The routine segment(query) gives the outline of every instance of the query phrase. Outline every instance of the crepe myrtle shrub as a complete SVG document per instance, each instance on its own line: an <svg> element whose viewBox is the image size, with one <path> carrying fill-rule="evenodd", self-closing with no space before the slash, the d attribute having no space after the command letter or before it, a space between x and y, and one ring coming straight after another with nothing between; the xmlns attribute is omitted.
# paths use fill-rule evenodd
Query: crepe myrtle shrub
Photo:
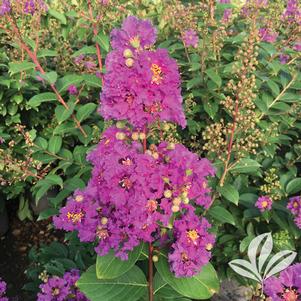
<svg viewBox="0 0 301 301"><path fill-rule="evenodd" d="M77 284L84 294L93 301L106 296L107 300L137 300L148 293L149 301L161 293L157 283L165 283L173 288L177 294L192 298L207 299L218 289L218 277L209 261L215 240L214 235L210 233L210 224L202 215L212 204L207 178L215 174L213 166L207 159L202 159L182 145L163 141L156 144L149 142L149 130L154 124L160 129L164 122L174 122L185 128L186 122L181 100L180 77L176 61L171 58L166 49L155 49L156 30L149 21L130 16L124 20L121 29L113 29L111 33L112 50L106 58L106 72L104 76L100 111L105 120L114 120L115 124L105 130L98 145L89 153L87 158L93 165L91 178L85 188L76 190L73 196L68 198L66 205L60 209L60 214L53 218L55 227L69 231L77 231L81 242L95 242L95 250L98 256L95 265L82 275ZM147 282L142 270L135 263L146 258L148 259L148 275ZM110 297L110 284L116 287ZM189 285L198 285L194 290L189 290ZM154 277L154 261L157 272Z"/></svg>

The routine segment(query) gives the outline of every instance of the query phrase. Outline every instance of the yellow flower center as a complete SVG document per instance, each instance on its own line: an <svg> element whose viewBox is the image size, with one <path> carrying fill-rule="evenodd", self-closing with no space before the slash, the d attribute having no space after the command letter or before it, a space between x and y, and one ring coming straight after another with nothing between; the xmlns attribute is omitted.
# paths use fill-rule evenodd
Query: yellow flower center
<svg viewBox="0 0 301 301"><path fill-rule="evenodd" d="M293 204L294 209L295 208L298 208L299 206L299 204L296 200Z"/></svg>
<svg viewBox="0 0 301 301"><path fill-rule="evenodd" d="M140 40L139 36L136 36L134 37L129 40L132 47L136 48L136 49L140 48Z"/></svg>
<svg viewBox="0 0 301 301"><path fill-rule="evenodd" d="M156 64L152 64L151 66L151 70L153 74L152 76L152 80L151 83L154 83L158 85L160 84L163 78L163 75L162 70L160 66Z"/></svg>
<svg viewBox="0 0 301 301"><path fill-rule="evenodd" d="M199 237L199 236L196 230L190 230L188 231L187 232L187 236L194 244L196 241Z"/></svg>
<svg viewBox="0 0 301 301"><path fill-rule="evenodd" d="M76 213L68 212L67 215L68 220L70 220L73 222L71 223L76 223L81 222L81 221L84 217L84 213L82 211L78 213Z"/></svg>
<svg viewBox="0 0 301 301"><path fill-rule="evenodd" d="M263 201L262 204L261 204L263 208L266 208L268 206L268 202L267 201Z"/></svg>
<svg viewBox="0 0 301 301"><path fill-rule="evenodd" d="M182 254L181 252L181 257L182 261L186 262L187 261L189 260L188 256L184 251Z"/></svg>

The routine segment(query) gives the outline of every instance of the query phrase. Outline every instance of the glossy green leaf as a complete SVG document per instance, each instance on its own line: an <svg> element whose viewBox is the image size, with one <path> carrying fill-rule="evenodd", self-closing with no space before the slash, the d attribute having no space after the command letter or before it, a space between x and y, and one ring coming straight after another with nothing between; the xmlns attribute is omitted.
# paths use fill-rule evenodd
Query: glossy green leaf
<svg viewBox="0 0 301 301"><path fill-rule="evenodd" d="M286 189L286 191L289 195L294 194L300 191L301 191L301 178L296 178L292 180L287 184Z"/></svg>
<svg viewBox="0 0 301 301"><path fill-rule="evenodd" d="M218 73L217 74L216 70L212 69L209 69L205 71L205 72L212 81L219 87L221 87L222 83L222 80Z"/></svg>
<svg viewBox="0 0 301 301"><path fill-rule="evenodd" d="M240 173L253 173L257 171L258 171L261 166L258 162L252 159L244 158L240 160L238 164L231 168L231 172Z"/></svg>
<svg viewBox="0 0 301 301"><path fill-rule="evenodd" d="M30 62L22 61L24 62L13 62L9 63L9 71L10 75L13 75L17 73L29 70L33 70L34 69L36 65L34 63Z"/></svg>
<svg viewBox="0 0 301 301"><path fill-rule="evenodd" d="M143 244L141 244L138 246L132 251L128 253L128 260L122 260L115 256L115 253L112 249L107 255L103 256L97 256L96 267L96 274L98 279L111 279L116 278L122 275L132 268L134 264L135 264L139 257L142 249Z"/></svg>
<svg viewBox="0 0 301 301"><path fill-rule="evenodd" d="M91 301L98 301L102 300L109 301L123 301L128 300L135 301L139 300L142 296L147 296L147 282L144 274L141 269L134 265L127 273L117 278L113 279L105 279L101 280L96 277L96 266L94 265L89 268L86 272L82 274L80 278L77 282L77 286L79 287L80 291L84 293Z"/></svg>
<svg viewBox="0 0 301 301"><path fill-rule="evenodd" d="M236 205L238 205L239 199L239 193L235 187L233 185L229 184L225 184L225 185L221 187L219 185L218 190L224 198L233 203Z"/></svg>
<svg viewBox="0 0 301 301"><path fill-rule="evenodd" d="M52 136L49 141L48 149L50 153L56 154L57 153L60 151L62 144L62 137L60 136Z"/></svg>
<svg viewBox="0 0 301 301"><path fill-rule="evenodd" d="M220 206L215 206L209 209L209 215L213 217L213 218L218 220L224 223L228 223L234 225L235 225L235 221L233 215L226 209Z"/></svg>
<svg viewBox="0 0 301 301"><path fill-rule="evenodd" d="M53 9L49 8L48 11L49 14L58 20L63 24L65 25L67 24L67 20L64 14L57 11Z"/></svg>
<svg viewBox="0 0 301 301"><path fill-rule="evenodd" d="M93 103L89 103L84 105L79 108L76 114L76 117L78 120L80 122L86 119L94 112L97 107L97 105Z"/></svg>
<svg viewBox="0 0 301 301"><path fill-rule="evenodd" d="M29 100L27 104L31 107L34 108L38 107L41 103L53 101L57 99L56 95L54 93L50 92L46 92L44 93L38 94L34 96Z"/></svg>
<svg viewBox="0 0 301 301"><path fill-rule="evenodd" d="M109 37L105 34L101 32L95 37L96 42L100 45L101 48L103 49L107 52L109 52L110 46L110 42Z"/></svg>

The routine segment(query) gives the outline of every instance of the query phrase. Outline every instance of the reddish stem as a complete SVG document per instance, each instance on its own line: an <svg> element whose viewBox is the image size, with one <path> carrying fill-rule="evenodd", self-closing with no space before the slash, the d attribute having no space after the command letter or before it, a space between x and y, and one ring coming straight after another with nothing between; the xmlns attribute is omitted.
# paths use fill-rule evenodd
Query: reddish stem
<svg viewBox="0 0 301 301"><path fill-rule="evenodd" d="M98 35L98 31L96 23L93 16L93 12L91 2L92 1L88 0L87 3L88 3L89 13L90 21L92 25L93 29L93 33L94 37L97 37ZM102 68L102 59L100 47L98 43L96 41L96 53L97 55L99 68L102 82L103 85Z"/></svg>
<svg viewBox="0 0 301 301"><path fill-rule="evenodd" d="M36 67L41 74L45 74L46 73L42 66L40 64L38 60L37 55L36 53L31 51L28 46L24 43L21 37L21 35L17 26L11 18L9 18L9 20L12 26L13 30L18 38L21 49L25 50L28 55L36 66ZM53 91L56 95L58 99L58 101L67 109L65 110L69 110L69 106L68 105L64 100L56 88L54 84L49 85ZM72 117L77 127L82 133L86 138L88 136L87 135L83 128L81 127L80 123L77 119L73 113Z"/></svg>

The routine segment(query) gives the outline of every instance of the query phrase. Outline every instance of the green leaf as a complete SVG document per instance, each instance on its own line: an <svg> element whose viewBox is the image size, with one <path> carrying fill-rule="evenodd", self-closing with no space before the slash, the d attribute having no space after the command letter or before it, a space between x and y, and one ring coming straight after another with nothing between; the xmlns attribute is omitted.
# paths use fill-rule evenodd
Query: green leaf
<svg viewBox="0 0 301 301"><path fill-rule="evenodd" d="M76 117L78 120L80 122L88 118L95 110L97 106L97 105L93 103L89 103L80 107L77 112Z"/></svg>
<svg viewBox="0 0 301 301"><path fill-rule="evenodd" d="M272 80L268 80L267 83L267 84L271 90L273 92L274 96L278 96L280 92L279 86L273 81Z"/></svg>
<svg viewBox="0 0 301 301"><path fill-rule="evenodd" d="M84 293L91 301L98 301L102 300L109 301L123 301L127 300L136 301L142 297L147 295L147 282L144 274L141 269L134 265L127 273L117 278L113 279L107 279L101 280L96 278L96 266L94 265L89 268L86 272L82 274L80 278L77 282L77 286L79 287L80 291Z"/></svg>
<svg viewBox="0 0 301 301"><path fill-rule="evenodd" d="M60 151L62 144L62 137L60 136L52 136L49 141L48 149L49 151L50 152L54 154L58 153Z"/></svg>
<svg viewBox="0 0 301 301"><path fill-rule="evenodd" d="M89 54L96 54L96 50L95 46L85 46L83 47L77 51L73 53L74 54L70 57L76 57L82 54L86 55Z"/></svg>
<svg viewBox="0 0 301 301"><path fill-rule="evenodd" d="M201 78L198 76L195 77L187 82L186 87L189 90L194 87L199 86L201 83Z"/></svg>
<svg viewBox="0 0 301 301"><path fill-rule="evenodd" d="M222 83L222 79L221 78L214 69L209 69L205 71L205 72L212 81L219 87L221 87Z"/></svg>
<svg viewBox="0 0 301 301"><path fill-rule="evenodd" d="M134 264L135 264L139 257L143 246L143 244L138 245L133 251L129 252L128 256L128 260L122 260L115 256L115 253L112 249L107 255L103 256L97 256L96 267L96 274L98 279L113 279L118 277L122 275L132 268Z"/></svg>
<svg viewBox="0 0 301 301"><path fill-rule="evenodd" d="M57 73L53 71L49 71L51 72L48 72L44 74L40 74L41 79L42 78L50 84L52 85L53 84L57 81L57 77L58 77Z"/></svg>
<svg viewBox="0 0 301 301"><path fill-rule="evenodd" d="M105 50L107 52L109 52L110 47L110 43L109 38L108 36L101 32L102 33L100 33L95 37L95 41L99 44L101 48Z"/></svg>
<svg viewBox="0 0 301 301"><path fill-rule="evenodd" d="M85 74L83 75L82 75L85 82L88 86L97 88L101 88L102 86L102 82L100 78L95 75L89 74Z"/></svg>
<svg viewBox="0 0 301 301"><path fill-rule="evenodd" d="M300 191L301 191L301 178L296 178L292 180L287 184L286 188L286 192L291 195L292 194L294 194Z"/></svg>
<svg viewBox="0 0 301 301"><path fill-rule="evenodd" d="M29 100L27 104L31 107L33 108L38 107L41 103L46 102L52 101L57 99L56 95L53 93L49 92L45 92L34 96Z"/></svg>
<svg viewBox="0 0 301 301"><path fill-rule="evenodd" d="M229 184L225 184L224 186L220 187L218 187L218 190L224 198L233 203L236 205L238 205L239 199L239 194L237 190L233 185Z"/></svg>
<svg viewBox="0 0 301 301"><path fill-rule="evenodd" d="M203 266L201 272L197 275L193 277L189 278L176 278L174 274L170 270L168 262L165 256L161 255L157 263L155 263L157 270L162 278L176 291L182 295L189 298L201 300L208 299L219 290L219 281L216 272L213 267L210 263L205 266Z"/></svg>
<svg viewBox="0 0 301 301"><path fill-rule="evenodd" d="M61 177L57 175L52 174L48 174L44 179L38 182L36 186L41 186L43 185L42 182L44 183L44 182L52 186L57 185L61 187L62 189L63 187L63 181Z"/></svg>
<svg viewBox="0 0 301 301"><path fill-rule="evenodd" d="M154 280L154 295L164 299L165 301L165 298L171 300L178 300L182 296L177 292L165 281L163 279L160 274L160 273L157 272L155 275Z"/></svg>
<svg viewBox="0 0 301 301"><path fill-rule="evenodd" d="M58 214L59 212L59 210L54 208L50 208L45 210L40 213L38 218L37 221L39 221L43 220L48 219L48 218Z"/></svg>
<svg viewBox="0 0 301 301"><path fill-rule="evenodd" d="M55 115L59 124L66 120L72 115L75 105L74 103L68 103L69 107L68 111L64 106L60 105L57 106L55 110Z"/></svg>
<svg viewBox="0 0 301 301"><path fill-rule="evenodd" d="M240 160L238 164L231 168L231 172L240 173L253 173L257 171L262 166L256 161L251 159L245 158L244 158Z"/></svg>
<svg viewBox="0 0 301 301"><path fill-rule="evenodd" d="M48 12L49 14L58 20L63 24L65 25L67 24L67 20L64 14L61 13L53 9L50 9L49 7Z"/></svg>
<svg viewBox="0 0 301 301"><path fill-rule="evenodd" d="M50 188L53 185L47 184L44 182L42 183L44 183L35 194L35 201L36 205L38 205L38 201L42 198L42 196L46 194L46 193ZM44 180L40 181L41 182Z"/></svg>
<svg viewBox="0 0 301 301"><path fill-rule="evenodd" d="M54 57L58 55L57 51L48 49L41 49L43 50L39 50L37 56L38 58L45 57Z"/></svg>
<svg viewBox="0 0 301 301"><path fill-rule="evenodd" d="M60 93L67 90L67 88L71 85L76 85L80 84L83 80L82 76L77 75L73 74L71 75L67 75L62 78L59 79L56 84L57 88Z"/></svg>
<svg viewBox="0 0 301 301"><path fill-rule="evenodd" d="M34 142L36 145L45 150L47 149L48 145L48 144L47 140L41 137L37 137Z"/></svg>
<svg viewBox="0 0 301 301"><path fill-rule="evenodd" d="M13 75L20 72L32 69L34 69L36 65L34 63L23 61L24 62L19 62L9 63L9 71L10 75Z"/></svg>
<svg viewBox="0 0 301 301"><path fill-rule="evenodd" d="M213 218L218 220L224 223L228 223L234 225L235 225L235 221L233 215L226 209L220 206L215 206L209 209L209 213Z"/></svg>

